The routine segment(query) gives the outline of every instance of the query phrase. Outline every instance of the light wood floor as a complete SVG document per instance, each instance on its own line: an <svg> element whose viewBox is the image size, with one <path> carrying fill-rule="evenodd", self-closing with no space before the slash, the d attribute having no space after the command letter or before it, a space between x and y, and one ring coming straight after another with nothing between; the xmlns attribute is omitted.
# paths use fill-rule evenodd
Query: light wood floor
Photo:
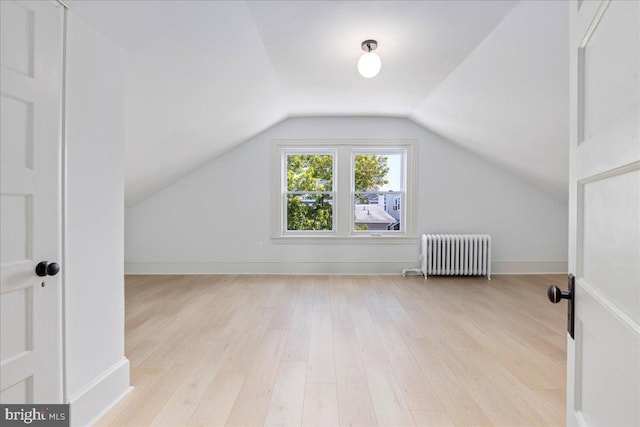
<svg viewBox="0 0 640 427"><path fill-rule="evenodd" d="M126 278L126 355L131 362L133 391L98 422L100 426L189 425L422 425L565 425L566 302L553 306L546 298L546 287L553 282L563 287L565 276L496 276L490 281L477 278L430 278L382 276L132 276Z"/></svg>

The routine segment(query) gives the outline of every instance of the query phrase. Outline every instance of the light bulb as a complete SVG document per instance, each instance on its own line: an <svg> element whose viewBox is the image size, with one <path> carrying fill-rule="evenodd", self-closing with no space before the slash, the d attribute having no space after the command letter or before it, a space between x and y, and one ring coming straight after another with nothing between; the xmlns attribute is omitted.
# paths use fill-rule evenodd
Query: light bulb
<svg viewBox="0 0 640 427"><path fill-rule="evenodd" d="M367 52L361 56L358 62L358 70L361 75L366 78L371 78L376 76L379 72L381 68L381 59L376 53L372 52Z"/></svg>

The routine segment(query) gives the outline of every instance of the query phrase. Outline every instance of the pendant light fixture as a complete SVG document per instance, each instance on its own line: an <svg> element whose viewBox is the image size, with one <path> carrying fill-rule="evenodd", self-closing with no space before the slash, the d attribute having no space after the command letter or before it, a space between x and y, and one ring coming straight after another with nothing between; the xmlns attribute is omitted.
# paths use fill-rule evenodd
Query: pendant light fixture
<svg viewBox="0 0 640 427"><path fill-rule="evenodd" d="M358 62L358 70L361 75L366 78L371 78L376 76L379 72L381 68L381 59L377 54L373 52L378 46L377 40L366 40L362 42L361 47L366 53L361 56Z"/></svg>

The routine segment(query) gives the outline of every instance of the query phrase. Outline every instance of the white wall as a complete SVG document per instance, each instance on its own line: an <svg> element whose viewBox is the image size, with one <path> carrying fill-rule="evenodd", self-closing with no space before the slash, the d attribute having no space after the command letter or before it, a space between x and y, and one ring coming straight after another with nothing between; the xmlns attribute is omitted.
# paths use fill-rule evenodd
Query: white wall
<svg viewBox="0 0 640 427"><path fill-rule="evenodd" d="M71 420L73 425L86 425L129 390L129 366L124 354L124 295L123 272L124 244L124 87L123 83L124 53L71 13L68 13L67 34L67 65L65 117L66 121L66 157L64 243L65 253L64 269L65 317L65 367L66 401L71 403Z"/></svg>
<svg viewBox="0 0 640 427"><path fill-rule="evenodd" d="M401 268L417 266L418 242L407 245L335 244L284 244L271 241L271 201L270 158L271 140L279 139L418 139L419 145L418 232L481 232L493 235L494 272L565 272L567 256L567 205L406 119L371 117L323 117L319 118L291 118L278 124L125 212L125 249L126 271L130 273L231 273L254 272L399 273ZM256 242L263 242L263 252L256 251Z"/></svg>

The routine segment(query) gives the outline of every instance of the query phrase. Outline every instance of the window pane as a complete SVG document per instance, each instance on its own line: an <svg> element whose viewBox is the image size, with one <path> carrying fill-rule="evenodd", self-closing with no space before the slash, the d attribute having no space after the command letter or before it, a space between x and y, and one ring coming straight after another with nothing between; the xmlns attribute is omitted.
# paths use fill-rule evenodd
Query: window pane
<svg viewBox="0 0 640 427"><path fill-rule="evenodd" d="M370 153L361 153L354 156L354 191L403 191L403 153L380 154Z"/></svg>
<svg viewBox="0 0 640 427"><path fill-rule="evenodd" d="M333 177L333 155L329 154L287 154L287 191L332 191Z"/></svg>
<svg viewBox="0 0 640 427"><path fill-rule="evenodd" d="M287 231L333 231L333 202L331 194L289 194L287 197Z"/></svg>
<svg viewBox="0 0 640 427"><path fill-rule="evenodd" d="M354 196L354 231L401 231L402 206L402 193L388 192L390 193L356 193Z"/></svg>

